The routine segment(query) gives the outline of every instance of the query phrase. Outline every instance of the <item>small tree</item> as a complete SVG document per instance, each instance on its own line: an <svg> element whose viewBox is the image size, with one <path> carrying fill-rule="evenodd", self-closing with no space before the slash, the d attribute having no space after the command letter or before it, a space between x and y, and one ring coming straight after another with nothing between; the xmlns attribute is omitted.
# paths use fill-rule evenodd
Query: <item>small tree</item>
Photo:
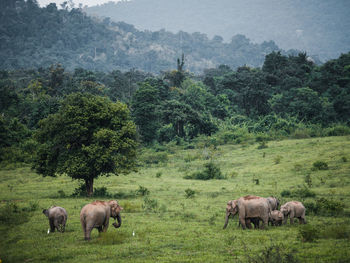
<svg viewBox="0 0 350 263"><path fill-rule="evenodd" d="M120 102L114 103L108 99L88 94L75 93L68 96L63 102L59 111L55 114L50 115L39 122L39 128L36 133L35 137L39 144L33 167L38 173L44 176L53 176L66 174L74 179L79 179L85 181L88 196L93 195L93 182L95 178L104 175L126 173L135 167L136 148L137 144L135 140L136 134L136 128L130 117L129 111L126 105Z"/></svg>

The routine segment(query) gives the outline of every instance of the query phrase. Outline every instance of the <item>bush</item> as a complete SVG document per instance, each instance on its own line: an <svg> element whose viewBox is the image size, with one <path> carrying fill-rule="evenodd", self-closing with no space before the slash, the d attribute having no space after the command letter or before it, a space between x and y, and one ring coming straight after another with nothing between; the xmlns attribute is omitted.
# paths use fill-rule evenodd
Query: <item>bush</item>
<svg viewBox="0 0 350 263"><path fill-rule="evenodd" d="M343 203L339 201L331 200L325 198L321 198L316 200L316 202L305 202L304 205L306 209L307 214L312 214L317 215L328 216L341 215L344 211L344 207L345 207L344 203Z"/></svg>
<svg viewBox="0 0 350 263"><path fill-rule="evenodd" d="M142 206L144 210L149 211L156 211L158 207L158 201L155 199L150 199L150 198L146 196L144 199L144 204Z"/></svg>
<svg viewBox="0 0 350 263"><path fill-rule="evenodd" d="M106 187L102 186L103 187L95 188L94 189L92 197L107 197L109 198L113 196L109 193L108 192ZM74 197L86 197L87 195L86 187L85 183L81 183L74 191L71 196ZM59 193L60 195L63 193ZM59 197L64 197L62 196L61 196ZM64 193L63 190L62 192Z"/></svg>
<svg viewBox="0 0 350 263"><path fill-rule="evenodd" d="M343 125L338 125L327 129L326 132L327 136L342 136L349 135L350 133L350 127Z"/></svg>
<svg viewBox="0 0 350 263"><path fill-rule="evenodd" d="M281 193L281 196L284 197L290 197L291 195L291 191L287 190L283 190Z"/></svg>
<svg viewBox="0 0 350 263"><path fill-rule="evenodd" d="M145 187L141 186L140 185L138 190L136 190L136 192L137 194L143 196L149 195L150 191Z"/></svg>
<svg viewBox="0 0 350 263"><path fill-rule="evenodd" d="M147 164L151 164L166 163L168 160L168 156L166 152L157 152L155 153L146 153L142 155L141 159L143 163Z"/></svg>
<svg viewBox="0 0 350 263"><path fill-rule="evenodd" d="M13 202L6 202L5 206L0 207L0 223L3 225L17 225L22 224L28 221L32 212L37 210L39 206L38 203L30 203L28 207L19 208L17 204Z"/></svg>
<svg viewBox="0 0 350 263"><path fill-rule="evenodd" d="M309 224L305 225L304 225L299 228L299 235L301 238L303 242L314 242L318 237L319 239L319 233L317 228Z"/></svg>
<svg viewBox="0 0 350 263"><path fill-rule="evenodd" d="M311 197L312 198L316 196L316 193L315 193L308 188L309 187L304 186L303 188L300 188L292 192L292 196L294 197L305 198Z"/></svg>
<svg viewBox="0 0 350 263"><path fill-rule="evenodd" d="M322 161L317 161L313 163L313 167L312 170L328 170L328 164L326 162Z"/></svg>
<svg viewBox="0 0 350 263"><path fill-rule="evenodd" d="M344 224L342 225L335 225L325 226L323 230L321 232L321 238L330 239L328 238L335 239L349 239L350 237L350 231L348 226Z"/></svg>
<svg viewBox="0 0 350 263"><path fill-rule="evenodd" d="M185 190L185 194L186 198L194 198L195 194L195 191L189 188Z"/></svg>
<svg viewBox="0 0 350 263"><path fill-rule="evenodd" d="M188 175L183 178L188 179L204 180L217 179L225 179L225 178L222 174L220 168L212 162L210 162L204 165L205 167L204 171L200 172L196 172L191 175Z"/></svg>
<svg viewBox="0 0 350 263"><path fill-rule="evenodd" d="M253 263L296 263L300 261L295 257L295 251L287 249L281 244L274 244L270 246L265 248L258 254L256 254L251 251L246 251L245 255L247 259L246 262ZM252 255L256 255L254 257L250 256Z"/></svg>

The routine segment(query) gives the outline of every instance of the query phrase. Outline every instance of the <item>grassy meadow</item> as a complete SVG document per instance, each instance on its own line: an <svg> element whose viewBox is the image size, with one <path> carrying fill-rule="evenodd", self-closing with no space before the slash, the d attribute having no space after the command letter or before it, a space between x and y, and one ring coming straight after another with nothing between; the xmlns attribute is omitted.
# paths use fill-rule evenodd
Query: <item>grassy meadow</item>
<svg viewBox="0 0 350 263"><path fill-rule="evenodd" d="M1 223L0 228L0 258L3 263L12 262L350 262L350 136L331 137L270 141L263 145L258 143L212 146L207 147L198 143L194 148L185 150L182 146L168 145L160 153L145 149L140 155L140 165L137 172L126 175L101 177L95 181L95 188L106 187L111 197L92 198L70 197L80 183L64 176L53 178L40 176L27 167L0 170ZM248 194L252 194L266 197L272 195L278 197L282 204L291 200L298 200L307 203L315 210L306 214L308 225L302 226L297 224L278 227L269 226L266 230L244 230L237 228L238 217L231 219L227 228L223 230L226 202ZM91 242L84 241L79 216L81 208L95 199L117 199L125 209L121 212L122 226L118 229L111 227L112 219L107 233L100 235L93 229ZM47 233L49 226L47 219L41 211L53 205L65 207L69 215L65 233ZM185 176L204 169L204 165L210 161L215 164L226 178L222 180L187 180ZM311 205L318 205L317 200L327 200L322 213ZM11 216L26 217L21 220L11 222ZM328 164L326 168L314 166L316 162Z"/></svg>

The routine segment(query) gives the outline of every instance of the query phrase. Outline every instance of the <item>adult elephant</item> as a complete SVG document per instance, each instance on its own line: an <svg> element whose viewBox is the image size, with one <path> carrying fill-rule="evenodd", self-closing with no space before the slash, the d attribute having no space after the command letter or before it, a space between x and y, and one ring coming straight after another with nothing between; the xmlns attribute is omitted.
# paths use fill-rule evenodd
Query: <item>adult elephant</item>
<svg viewBox="0 0 350 263"><path fill-rule="evenodd" d="M111 217L118 220L118 225L114 221L113 226L118 229L121 225L121 221L120 212L123 208L122 208L115 199L110 201L95 201L91 203L84 206L81 211L80 215L80 219L84 234L85 241L90 239L91 232L93 228L97 228L99 232L106 232L108 228L109 224L109 218Z"/></svg>
<svg viewBox="0 0 350 263"><path fill-rule="evenodd" d="M240 198L236 200L232 200L227 203L226 212L226 218L224 228L224 230L227 226L229 217L239 213L239 221L243 229L247 228L245 227L251 228L250 223L251 219L260 220L263 222L262 227L263 228L268 224L268 220L269 216L270 208L269 204L266 198L261 197L257 196L249 195Z"/></svg>
<svg viewBox="0 0 350 263"><path fill-rule="evenodd" d="M279 210L278 209L279 204L280 204L278 199L275 197L271 196L266 198L270 206L271 210L271 211L275 210Z"/></svg>
<svg viewBox="0 0 350 263"><path fill-rule="evenodd" d="M66 210L62 207L57 206L53 206L48 209L44 209L43 212L43 214L45 214L49 220L50 230L50 232L55 232L55 229L59 230L58 231L63 233L65 231L65 227L67 219L67 214Z"/></svg>
<svg viewBox="0 0 350 263"><path fill-rule="evenodd" d="M293 224L294 218L298 218L300 224L304 224L306 223L305 214L306 209L302 203L298 201L290 201L281 206L280 212L281 210L282 214L283 212L284 218L283 224L286 224L288 216L289 216L290 220L290 224Z"/></svg>

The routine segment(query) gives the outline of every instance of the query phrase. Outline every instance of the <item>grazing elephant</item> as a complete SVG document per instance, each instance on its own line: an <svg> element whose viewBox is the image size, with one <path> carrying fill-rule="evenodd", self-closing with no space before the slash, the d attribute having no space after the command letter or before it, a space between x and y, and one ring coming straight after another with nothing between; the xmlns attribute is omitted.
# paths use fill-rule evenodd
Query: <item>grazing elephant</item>
<svg viewBox="0 0 350 263"><path fill-rule="evenodd" d="M44 214L48 217L49 221L50 228L50 232L55 232L55 229L59 230L58 231L63 233L65 231L65 227L67 219L67 213L65 209L61 207L56 206L52 206L51 208L43 210L43 214Z"/></svg>
<svg viewBox="0 0 350 263"><path fill-rule="evenodd" d="M237 200L231 200L229 201L228 201L226 209L226 217L225 224L223 228L225 229L226 228L228 223L228 219L231 217L233 218L236 213L234 213L234 206L237 205ZM247 218L245 222L247 223L245 224L251 226L250 223L251 222L253 223L254 227L255 228L259 228L259 219L257 218ZM241 225L241 222L239 220L238 227L242 226Z"/></svg>
<svg viewBox="0 0 350 263"><path fill-rule="evenodd" d="M269 216L269 223L274 226L278 226L282 225L282 224L284 217L283 213L282 212L278 210L274 210L273 212L272 210Z"/></svg>
<svg viewBox="0 0 350 263"><path fill-rule="evenodd" d="M301 202L297 201L290 201L281 206L281 208L280 210L283 214L284 215L284 219L283 224L286 224L288 216L290 217L290 224L293 224L294 218L298 218L301 225L301 223L305 224L306 223L305 214L305 208L303 204Z"/></svg>
<svg viewBox="0 0 350 263"><path fill-rule="evenodd" d="M81 211L80 215L80 219L84 234L85 240L90 240L90 235L93 228L97 228L99 232L106 232L108 228L109 224L109 218L112 217L118 221L117 225L114 221L113 226L118 229L121 225L120 211L124 209L120 206L116 200L112 200L110 201L95 201L91 203L84 206Z"/></svg>
<svg viewBox="0 0 350 263"><path fill-rule="evenodd" d="M246 227L251 228L250 222L252 218L257 218L257 220L262 220L263 222L262 229L268 224L268 219L270 208L268 202L266 198L255 196L250 195L239 198L238 200L232 200L227 203L226 214L226 218L224 228L227 228L228 220L231 215L233 216L239 212L239 220L244 230Z"/></svg>
<svg viewBox="0 0 350 263"><path fill-rule="evenodd" d="M275 197L269 196L271 197L268 197L266 198L269 203L271 210L271 211L278 210L278 208L279 204L280 204L278 199Z"/></svg>

